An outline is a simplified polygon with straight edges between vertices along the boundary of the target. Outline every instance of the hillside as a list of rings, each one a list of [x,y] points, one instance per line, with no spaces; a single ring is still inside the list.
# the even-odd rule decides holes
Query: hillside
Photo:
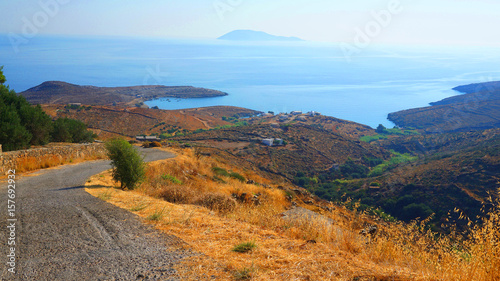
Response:
[[[172,98],[196,98],[224,96],[228,94],[219,91],[201,88],[197,88],[188,86],[158,86],[154,85],[148,86],[118,87],[107,87],[81,86],[58,81],[48,81],[20,93],[32,104],[59,104],[80,103],[88,105],[131,105],[153,99],[169,97]]]
[[[351,158],[358,162],[362,162],[369,158],[386,159],[390,154],[383,149],[367,144],[349,136],[338,133],[312,125],[304,124],[284,124],[279,126],[255,123],[254,125],[245,126],[202,132],[185,136],[172,138],[173,140],[191,143],[195,145],[222,150],[248,162],[264,171],[283,176],[291,181],[298,172],[314,173],[332,169],[343,164]],[[260,143],[264,138],[279,138],[285,141],[287,145],[270,147]]]
[[[98,134],[99,139],[105,139],[118,136],[135,139],[135,136],[145,134],[150,135],[154,134],[159,136],[163,134],[165,137],[194,131],[200,129],[210,129],[222,126],[232,125],[232,123],[222,120],[222,116],[231,116],[235,115],[246,116],[252,116],[261,112],[242,108],[221,106],[193,109],[167,111],[163,110],[140,108],[135,107],[131,108],[124,108],[109,106],[88,106],[74,107],[59,105],[44,105],[43,108],[48,114],[55,118],[59,118],[63,117],[76,119],[82,121],[88,125],[88,127]]]
[[[222,40],[239,41],[305,41],[301,39],[296,37],[291,37],[277,36],[266,33],[261,31],[245,30],[236,30],[228,33],[216,39]]]
[[[418,217],[425,217],[435,213],[432,222],[436,228],[447,229],[455,224],[463,228],[467,222],[466,220],[449,223],[447,219],[457,219],[460,214],[452,211],[458,210],[473,220],[478,216],[482,215],[481,210],[484,206],[491,206],[489,202],[491,198],[500,198],[498,193],[500,174],[500,128],[475,132],[451,133],[401,136],[371,142],[371,145],[394,151],[393,158],[371,169],[365,177],[358,179],[350,179],[343,177],[348,181],[322,180],[317,184],[309,184],[304,186],[323,198],[329,200],[340,200],[344,195],[359,201],[364,205],[379,208],[397,218],[408,221]],[[320,180],[328,175],[319,175]]]
[[[206,280],[208,275],[213,280],[462,280],[497,280],[500,276],[498,255],[500,248],[498,244],[500,213],[497,208],[486,217],[483,225],[471,226],[471,236],[465,237],[454,235],[434,235],[424,225],[382,221],[363,212],[354,212],[347,209],[349,205],[335,204],[317,200],[307,192],[288,183],[282,183],[258,175],[244,166],[229,164],[217,155],[198,154],[198,148],[171,148],[178,156],[174,159],[153,163],[147,169],[147,177],[139,189],[128,191],[119,190],[117,184],[113,182],[109,171],[93,177],[86,182],[86,191],[103,200],[134,213],[164,233],[178,237],[183,240],[182,249],[188,248],[199,254],[186,258],[183,263],[176,265],[176,277],[181,280]]]
[[[500,82],[490,82],[460,86],[453,89],[464,94],[445,99],[441,101],[433,103],[428,107],[405,110],[389,114],[388,119],[401,127],[413,127],[428,133],[451,132],[456,132],[496,128],[500,128]]]

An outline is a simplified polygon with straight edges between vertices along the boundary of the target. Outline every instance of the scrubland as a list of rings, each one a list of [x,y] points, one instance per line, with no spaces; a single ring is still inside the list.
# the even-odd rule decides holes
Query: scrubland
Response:
[[[358,280],[500,280],[500,211],[497,206],[485,215],[482,223],[475,225],[471,222],[467,235],[452,232],[446,235],[433,234],[425,226],[425,220],[408,224],[397,222],[386,222],[362,212],[348,210],[342,205],[335,205],[325,202],[309,202],[309,197],[290,184],[274,182],[247,170],[224,163],[223,159],[201,155],[193,149],[176,149],[177,158],[150,163],[145,180],[138,189],[131,191],[118,190],[108,171],[93,177],[87,182],[87,191],[93,195],[135,213],[162,232],[181,238],[186,243],[178,246],[189,248],[194,254],[176,267],[177,273],[182,280]],[[296,206],[316,212],[322,216],[305,216],[292,218],[287,211]]]

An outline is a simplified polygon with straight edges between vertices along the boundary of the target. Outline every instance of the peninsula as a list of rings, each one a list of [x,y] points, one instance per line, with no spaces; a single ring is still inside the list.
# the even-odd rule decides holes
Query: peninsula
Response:
[[[107,87],[83,86],[57,81],[48,81],[20,93],[32,104],[59,104],[80,103],[90,105],[123,105],[127,106],[158,98],[180,98],[184,99],[191,98],[201,98],[227,96],[228,94],[223,92],[210,89],[192,87],[190,86],[163,86],[157,85],[122,87]]]

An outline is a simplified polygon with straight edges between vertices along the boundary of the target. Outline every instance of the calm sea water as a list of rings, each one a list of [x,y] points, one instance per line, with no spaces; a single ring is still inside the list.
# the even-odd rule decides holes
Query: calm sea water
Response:
[[[496,49],[482,48],[456,48],[400,47],[388,46],[370,47],[347,60],[338,45],[305,42],[283,43],[255,43],[247,44],[213,40],[173,40],[121,38],[90,38],[37,36],[19,47],[18,53],[12,48],[7,35],[0,35],[0,65],[5,65],[4,70],[11,88],[20,92],[49,80],[56,80],[83,85],[108,86],[157,85],[189,85],[215,89],[230,93],[225,97],[200,99],[163,99],[146,102],[151,106],[158,106],[163,109],[177,109],[217,105],[239,106],[263,111],[288,112],[293,110],[318,111],[326,115],[354,121],[374,127],[381,123],[387,126],[393,126],[386,119],[388,113],[409,108],[425,106],[429,103],[457,94],[450,88],[469,83],[500,80],[500,53]]]

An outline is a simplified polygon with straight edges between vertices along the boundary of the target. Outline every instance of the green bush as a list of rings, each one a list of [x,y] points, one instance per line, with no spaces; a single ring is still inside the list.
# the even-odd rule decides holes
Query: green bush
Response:
[[[421,203],[419,204],[413,203],[403,208],[400,216],[399,217],[403,220],[408,221],[413,220],[418,218],[423,219],[421,220],[426,219],[433,214],[433,212],[431,208],[425,204]]]
[[[245,182],[246,181],[245,177],[239,174],[240,173],[233,172],[229,174],[230,177],[238,180],[242,182]]]
[[[216,175],[222,176],[229,177],[230,175],[225,169],[217,167],[213,167],[212,170]]]
[[[173,176],[166,174],[165,175],[161,175],[162,179],[171,181],[173,183],[177,184],[182,185],[182,181],[181,181],[174,176]]]
[[[105,146],[108,152],[108,156],[111,160],[112,170],[112,175],[114,180],[120,183],[120,188],[123,189],[127,188],[131,190],[137,187],[138,183],[143,180],[145,173],[145,165],[143,159],[135,148],[124,139],[113,139],[105,143]]]
[[[250,251],[257,247],[255,243],[256,242],[243,242],[245,243],[241,243],[233,247],[232,251],[234,252],[245,253]]]

